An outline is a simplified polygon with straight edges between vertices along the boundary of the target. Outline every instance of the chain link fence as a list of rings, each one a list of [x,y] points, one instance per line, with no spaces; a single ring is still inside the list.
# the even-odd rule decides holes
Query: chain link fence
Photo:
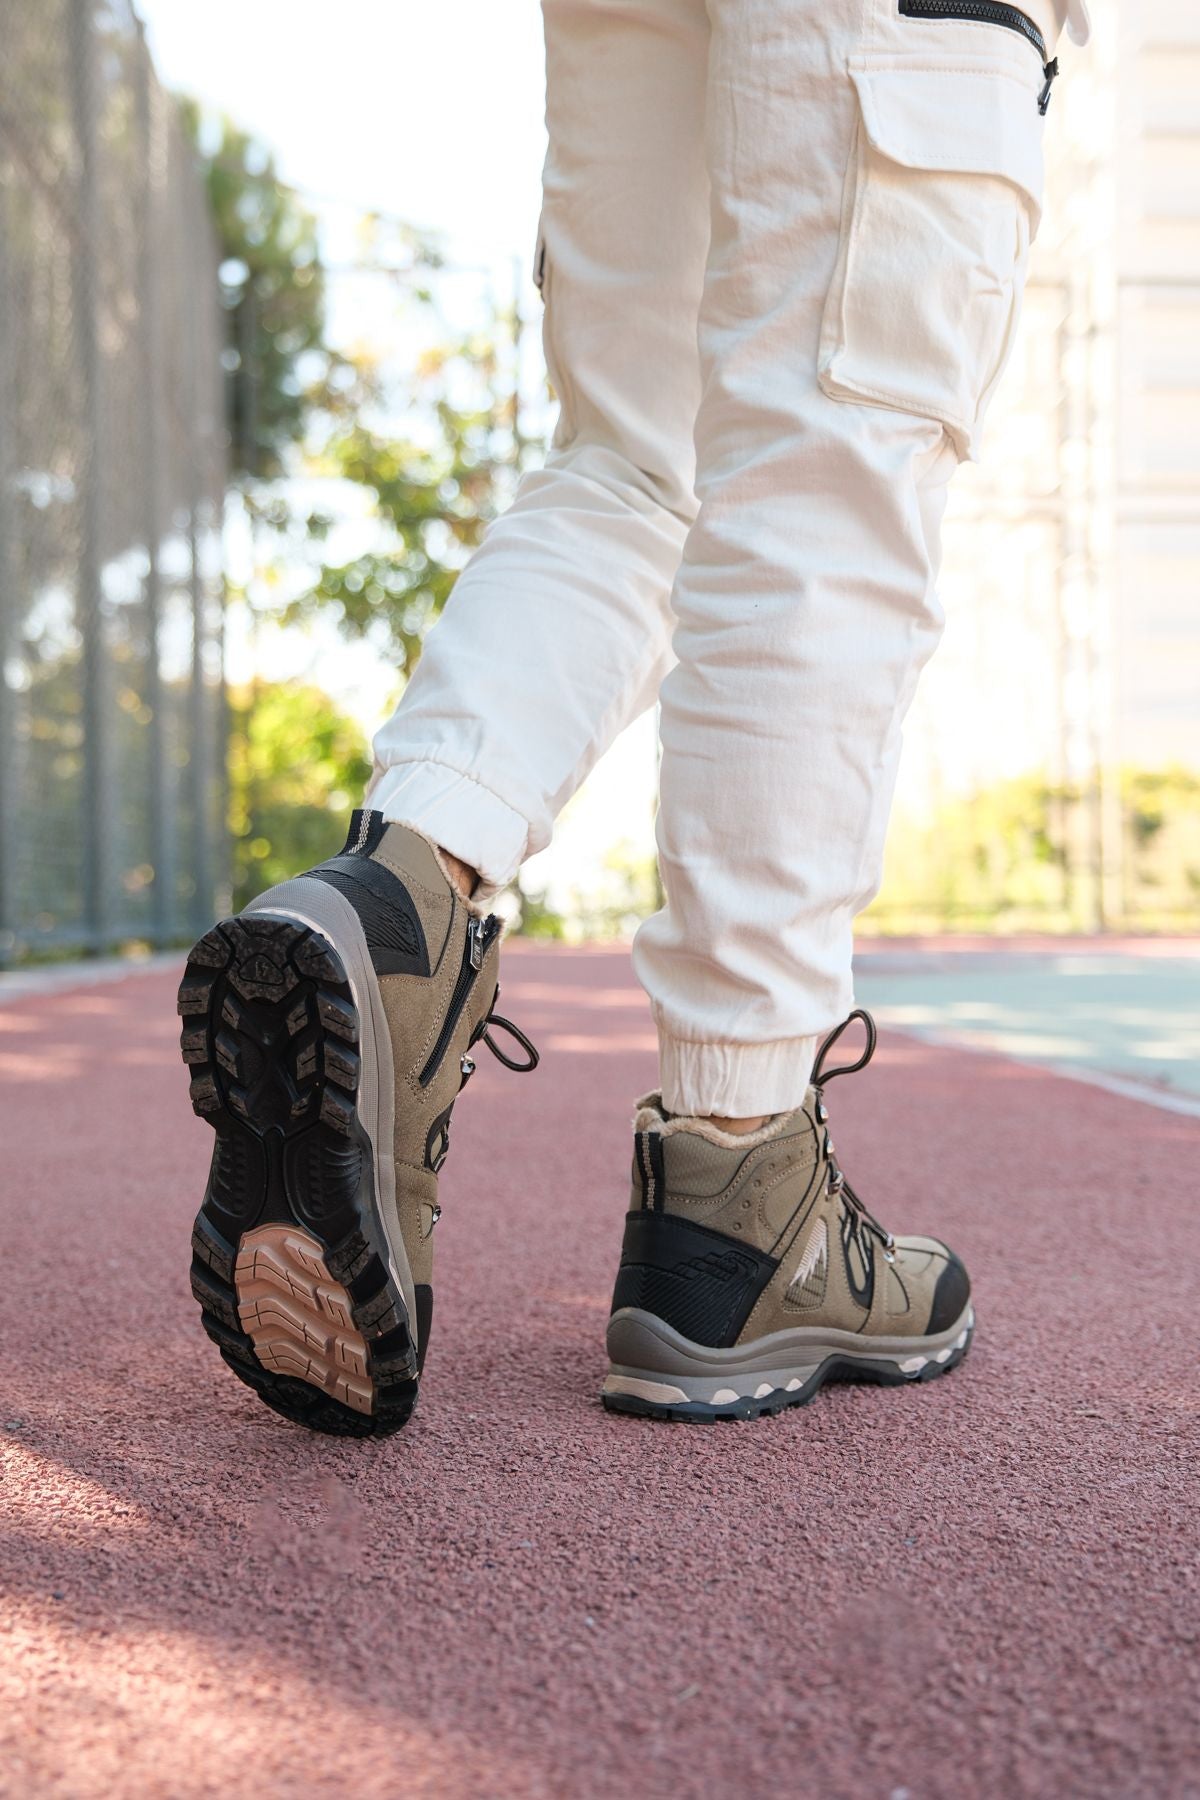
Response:
[[[199,170],[171,99],[159,86],[129,0],[43,0],[8,9],[0,90],[0,791],[0,962],[140,940],[163,946],[207,925],[224,889],[221,510],[224,481],[223,377],[216,248]]]

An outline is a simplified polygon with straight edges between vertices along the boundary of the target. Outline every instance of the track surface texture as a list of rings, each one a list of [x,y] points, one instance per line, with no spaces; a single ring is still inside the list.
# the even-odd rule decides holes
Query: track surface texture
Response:
[[[1196,1264],[1200,1255],[1200,1122],[991,1056],[887,1034],[875,1065],[830,1092],[839,1156],[866,1202],[896,1228],[943,1233],[972,1268],[980,1326],[970,1359],[948,1380],[906,1389],[836,1386],[805,1407],[751,1424],[665,1425],[602,1411],[603,1329],[626,1201],[631,1099],[655,1077],[649,1018],[624,952],[518,948],[505,955],[503,997],[546,1059],[529,1083],[481,1073],[457,1111],[438,1236],[437,1315],[429,1362],[412,1424],[384,1443],[322,1439],[273,1415],[220,1364],[188,1290],[188,1239],[213,1139],[191,1115],[177,1054],[176,969],[20,998],[0,1009],[4,1165],[0,1295],[0,1794],[6,1796],[504,1797],[794,1797],[798,1800],[1007,1800],[1200,1795]]]

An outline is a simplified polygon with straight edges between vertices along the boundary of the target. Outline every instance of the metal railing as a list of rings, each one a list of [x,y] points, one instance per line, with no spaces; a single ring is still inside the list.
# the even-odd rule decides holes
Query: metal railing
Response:
[[[225,884],[221,532],[225,432],[216,248],[200,172],[172,101],[159,86],[129,0],[43,0],[9,10],[0,78],[0,950],[0,963],[53,951],[96,950],[133,938],[166,945],[208,923]]]

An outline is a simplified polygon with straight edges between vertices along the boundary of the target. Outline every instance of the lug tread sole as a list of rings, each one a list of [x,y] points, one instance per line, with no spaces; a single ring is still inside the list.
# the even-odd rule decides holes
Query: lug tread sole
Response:
[[[407,1423],[417,1399],[417,1349],[375,1209],[371,1143],[358,1115],[357,1093],[361,1071],[359,1015],[341,958],[326,938],[300,921],[274,915],[245,914],[219,922],[191,950],[178,996],[181,1054],[189,1073],[193,1108],[217,1133],[208,1185],[193,1231],[192,1287],[206,1329],[228,1366],[268,1406],[286,1418],[328,1435],[387,1436]]]
[[[721,1404],[692,1401],[655,1401],[639,1395],[602,1392],[601,1399],[606,1411],[684,1422],[706,1423],[721,1420],[748,1421],[809,1404],[825,1384],[850,1382],[890,1386],[906,1386],[936,1380],[957,1368],[969,1351],[974,1329],[973,1324],[967,1331],[966,1339],[944,1362],[928,1361],[919,1371],[903,1372],[893,1362],[868,1360],[837,1355],[829,1356],[798,1389],[777,1388],[762,1397],[746,1396]]]

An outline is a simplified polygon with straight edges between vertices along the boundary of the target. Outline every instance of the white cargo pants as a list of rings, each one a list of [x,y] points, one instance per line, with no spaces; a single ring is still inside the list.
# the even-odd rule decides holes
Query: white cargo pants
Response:
[[[667,1109],[740,1116],[792,1108],[804,1097],[816,1039],[851,1008],[852,919],[877,889],[904,714],[942,626],[935,591],[940,516],[956,462],[975,455],[983,412],[1010,350],[1042,189],[1042,55],[1012,24],[934,15],[918,0],[545,0],[549,142],[539,254],[547,358],[562,412],[547,465],[528,477],[462,576],[395,715],[377,736],[372,805],[423,830],[498,888],[550,837],[555,817],[620,729],[660,699],[662,751],[658,846],[667,906],[640,929],[633,954],[657,1021]],[[1064,0],[1023,0],[1052,56]]]

